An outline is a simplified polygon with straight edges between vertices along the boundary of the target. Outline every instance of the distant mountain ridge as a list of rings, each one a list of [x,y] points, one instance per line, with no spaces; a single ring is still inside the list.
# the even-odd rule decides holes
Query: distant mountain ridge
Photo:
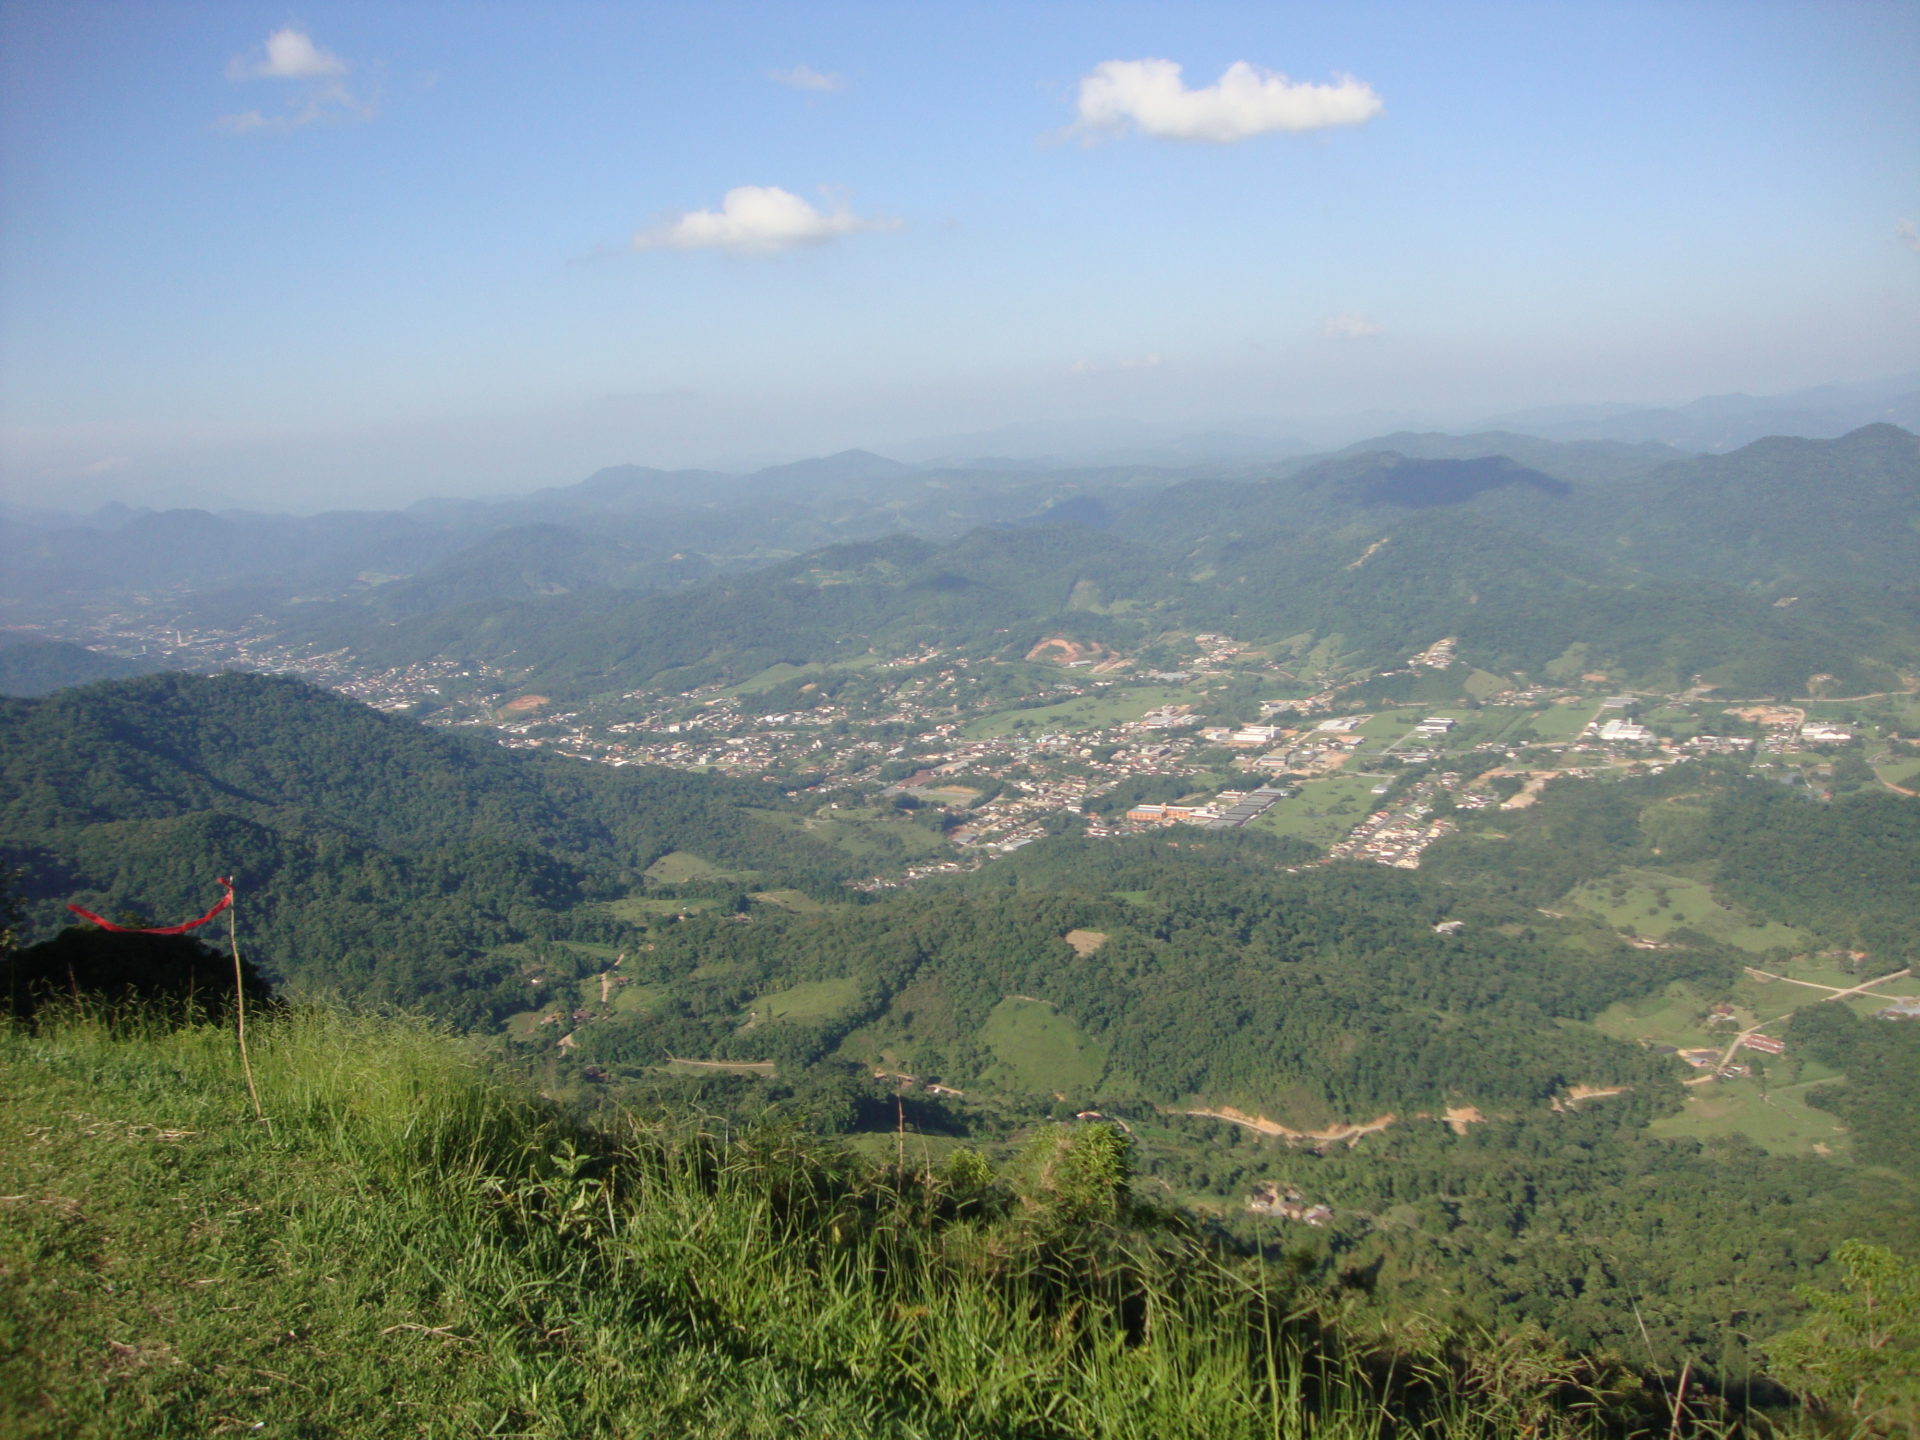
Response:
[[[1303,633],[1342,635],[1356,659],[1385,664],[1450,635],[1490,670],[1537,669],[1577,642],[1614,656],[1628,672],[1679,684],[1704,671],[1740,687],[1799,694],[1815,672],[1880,683],[1919,657],[1920,439],[1879,425],[1833,441],[1767,440],[1730,456],[1681,459],[1636,480],[1573,482],[1500,457],[1424,460],[1385,452],[1348,455],[1288,476],[1192,479],[1095,510],[1076,502],[943,542],[904,535],[835,547],[663,595],[604,594],[481,606],[422,618],[363,639],[368,661],[393,666],[433,657],[501,666],[557,694],[741,678],[767,666],[937,645],[1016,655],[1053,633],[1125,648],[1164,628],[1225,630],[1249,641]]]

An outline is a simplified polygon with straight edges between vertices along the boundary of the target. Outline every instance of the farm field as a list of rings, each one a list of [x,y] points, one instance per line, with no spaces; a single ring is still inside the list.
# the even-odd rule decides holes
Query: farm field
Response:
[[[626,984],[615,989],[612,998],[612,1009],[618,1014],[641,1014],[651,1009],[666,998],[666,988],[661,986],[638,984]]]
[[[1594,715],[1598,702],[1583,699],[1578,704],[1550,706],[1543,710],[1534,712],[1523,731],[1516,729],[1513,739],[1525,738],[1548,743],[1558,743],[1572,740],[1577,737]]]
[[[754,901],[765,903],[796,913],[816,913],[829,909],[828,905],[809,896],[802,891],[793,889],[753,892],[750,897]]]
[[[1250,828],[1259,828],[1325,845],[1340,839],[1378,804],[1371,789],[1387,776],[1341,772],[1329,778],[1307,782],[1296,795],[1277,803],[1250,823]]]
[[[941,852],[949,848],[941,836],[888,808],[848,808],[820,811],[808,817],[767,813],[767,823],[798,827],[854,857],[861,858],[901,856],[910,859]]]
[[[1815,943],[1808,933],[1776,922],[1757,922],[1745,912],[1721,903],[1706,885],[1696,880],[1652,870],[1622,870],[1604,879],[1587,882],[1568,894],[1560,904],[1595,916],[1619,931],[1661,939],[1681,928],[1692,929],[1757,955],[1776,949],[1803,950]]]
[[[872,652],[849,660],[830,662],[812,662],[802,665],[777,663],[757,673],[735,687],[735,694],[761,694],[791,680],[810,679],[836,672],[865,670],[881,663],[882,657]]]
[[[1752,1078],[1719,1079],[1691,1088],[1682,1112],[1654,1121],[1648,1131],[1662,1138],[1703,1140],[1741,1134],[1771,1153],[1843,1155],[1848,1147],[1847,1130],[1836,1117],[1806,1104],[1807,1094],[1826,1082],[1826,1078],[1764,1088]]]
[[[1105,1070],[1104,1050],[1087,1039],[1073,1022],[1060,1015],[1050,1003],[1011,995],[997,1004],[981,1031],[981,1037],[999,1061],[1003,1077],[1024,1090],[1055,1093],[1085,1090],[1095,1085]]]
[[[1185,685],[1149,685],[1123,688],[1117,687],[1098,695],[1073,697],[1052,705],[1035,708],[1005,710],[975,719],[960,732],[968,739],[993,739],[1023,732],[1034,733],[1069,732],[1104,729],[1141,718],[1150,710],[1171,704],[1192,703],[1206,693],[1201,688]]]
[[[651,919],[683,913],[696,913],[714,908],[718,902],[710,898],[700,897],[684,899],[673,899],[661,897],[629,896],[606,903],[606,910],[616,919],[631,923],[644,923]]]
[[[839,977],[819,981],[807,982],[757,996],[750,1002],[746,1025],[750,1026],[784,1019],[801,1020],[827,1018],[840,1014],[857,1001],[860,993],[859,982],[852,978]]]
[[[655,861],[644,873],[649,880],[664,884],[678,884],[708,880],[745,878],[748,872],[727,871],[691,851],[675,850]]]
[[[1875,766],[1876,772],[1884,782],[1910,789],[1920,789],[1920,759],[1907,759]]]
[[[1686,1048],[1725,1045],[1730,1037],[1726,1027],[1717,1027],[1718,1034],[1698,1022],[1711,1003],[1706,995],[1688,982],[1674,982],[1657,994],[1637,1000],[1614,1003],[1592,1020],[1593,1027],[1609,1037],[1626,1041]]]

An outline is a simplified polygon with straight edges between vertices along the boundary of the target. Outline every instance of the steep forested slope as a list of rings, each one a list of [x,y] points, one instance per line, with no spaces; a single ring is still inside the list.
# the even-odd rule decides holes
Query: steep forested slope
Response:
[[[271,972],[411,999],[440,992],[468,1019],[489,985],[488,972],[468,971],[483,951],[513,940],[576,932],[591,919],[569,913],[586,900],[624,893],[655,858],[689,844],[719,864],[760,865],[781,876],[838,875],[839,855],[761,817],[780,802],[745,783],[664,771],[611,770],[506,751],[487,740],[432,730],[286,679],[240,674],[203,678],[172,674],[69,690],[43,700],[0,703],[0,823],[43,928],[60,918],[59,900],[78,899],[96,909],[137,902],[168,915],[198,913],[220,873],[237,876],[254,951]]]

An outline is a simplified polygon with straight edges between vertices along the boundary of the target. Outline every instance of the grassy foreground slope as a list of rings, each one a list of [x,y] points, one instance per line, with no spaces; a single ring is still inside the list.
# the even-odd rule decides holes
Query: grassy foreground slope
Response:
[[[1539,1339],[1469,1340],[1437,1334],[1396,1352],[1341,1331],[1317,1298],[1128,1197],[1125,1142],[1110,1126],[1048,1127],[1002,1177],[967,1155],[936,1173],[865,1167],[784,1132],[719,1138],[682,1123],[589,1132],[487,1071],[463,1043],[409,1022],[294,1010],[255,1028],[254,1061],[271,1125],[251,1122],[229,1033],[210,1028],[116,1036],[85,1020],[1,1031],[0,1432],[18,1436],[265,1435],[764,1435],[1073,1437],[1728,1434],[1726,1423],[1679,1415],[1621,1368],[1572,1363]]]

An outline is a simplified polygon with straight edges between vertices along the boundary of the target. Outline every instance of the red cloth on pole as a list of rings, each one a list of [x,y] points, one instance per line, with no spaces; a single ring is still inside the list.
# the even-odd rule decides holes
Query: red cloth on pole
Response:
[[[138,933],[164,935],[181,934],[210,922],[234,903],[232,879],[222,877],[218,881],[225,889],[225,894],[213,908],[197,919],[166,927],[132,927],[115,924],[90,911],[69,902],[67,909],[106,930],[122,933]]]

